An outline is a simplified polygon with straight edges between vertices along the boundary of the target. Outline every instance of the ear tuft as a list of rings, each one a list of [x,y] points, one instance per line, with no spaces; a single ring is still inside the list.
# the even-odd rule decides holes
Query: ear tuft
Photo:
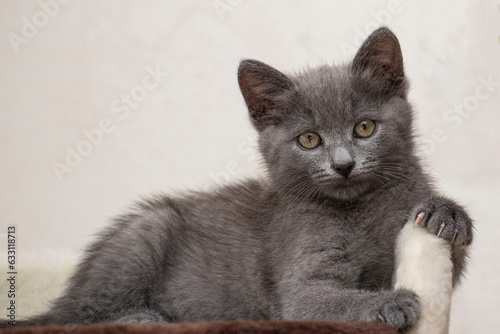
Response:
[[[402,52],[397,37],[387,27],[383,27],[376,30],[367,38],[358,51],[353,61],[352,68],[352,72],[364,79],[372,80],[375,85],[384,93],[388,95],[405,95],[405,82]]]
[[[293,81],[284,74],[270,66],[258,61],[249,59],[241,61],[238,71],[238,80],[241,91],[248,108],[251,117],[258,129],[265,127],[276,116],[273,110],[277,105],[280,96],[287,91],[294,87]]]

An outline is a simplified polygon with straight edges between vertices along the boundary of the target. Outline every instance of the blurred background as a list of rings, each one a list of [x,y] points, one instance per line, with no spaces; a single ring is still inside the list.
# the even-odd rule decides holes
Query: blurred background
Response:
[[[7,226],[16,225],[20,289],[27,295],[41,296],[48,291],[42,284],[62,284],[79,253],[112,216],[123,211],[134,201],[155,192],[169,192],[206,188],[262,173],[258,156],[254,151],[255,132],[250,125],[236,79],[237,65],[242,58],[259,59],[283,71],[294,72],[308,66],[349,61],[366,36],[380,25],[389,26],[399,38],[412,88],[410,98],[417,114],[420,152],[441,191],[457,199],[468,208],[476,223],[476,239],[471,251],[469,271],[462,285],[455,293],[450,333],[493,333],[500,308],[500,231],[500,110],[500,1],[455,0],[441,1],[285,1],[239,0],[193,1],[69,0],[1,0],[0,5],[0,166],[1,254],[6,254]],[[20,294],[18,316],[43,309],[47,303],[34,304]],[[8,305],[2,284],[0,305]]]

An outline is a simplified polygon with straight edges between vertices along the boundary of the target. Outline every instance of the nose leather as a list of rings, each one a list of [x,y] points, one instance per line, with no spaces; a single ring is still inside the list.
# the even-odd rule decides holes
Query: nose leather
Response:
[[[331,168],[344,177],[348,177],[354,167],[354,161],[347,149],[341,147],[336,149],[333,155],[333,162]]]

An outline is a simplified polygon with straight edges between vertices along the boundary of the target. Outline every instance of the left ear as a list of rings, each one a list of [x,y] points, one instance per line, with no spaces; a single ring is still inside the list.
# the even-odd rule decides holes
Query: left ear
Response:
[[[352,70],[356,76],[369,85],[368,89],[373,90],[388,96],[399,95],[404,97],[406,92],[405,85],[405,79],[403,65],[403,60],[400,45],[396,36],[387,27],[381,27],[373,32],[364,42],[358,51],[353,61]]]

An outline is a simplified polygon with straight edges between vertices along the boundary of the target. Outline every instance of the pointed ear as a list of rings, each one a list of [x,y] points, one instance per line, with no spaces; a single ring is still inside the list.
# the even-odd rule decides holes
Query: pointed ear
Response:
[[[277,70],[261,62],[254,60],[242,60],[239,66],[238,73],[238,80],[241,91],[248,108],[251,117],[256,127],[260,130],[271,124],[279,118],[279,110],[276,110],[282,100],[283,95],[294,87],[293,81],[284,74]]]
[[[403,60],[399,42],[394,34],[387,27],[383,27],[376,30],[367,38],[358,51],[353,61],[352,70],[355,75],[362,80],[369,83],[368,88],[376,91],[378,96],[381,93],[392,96],[395,95],[405,96],[406,91],[403,64]]]

